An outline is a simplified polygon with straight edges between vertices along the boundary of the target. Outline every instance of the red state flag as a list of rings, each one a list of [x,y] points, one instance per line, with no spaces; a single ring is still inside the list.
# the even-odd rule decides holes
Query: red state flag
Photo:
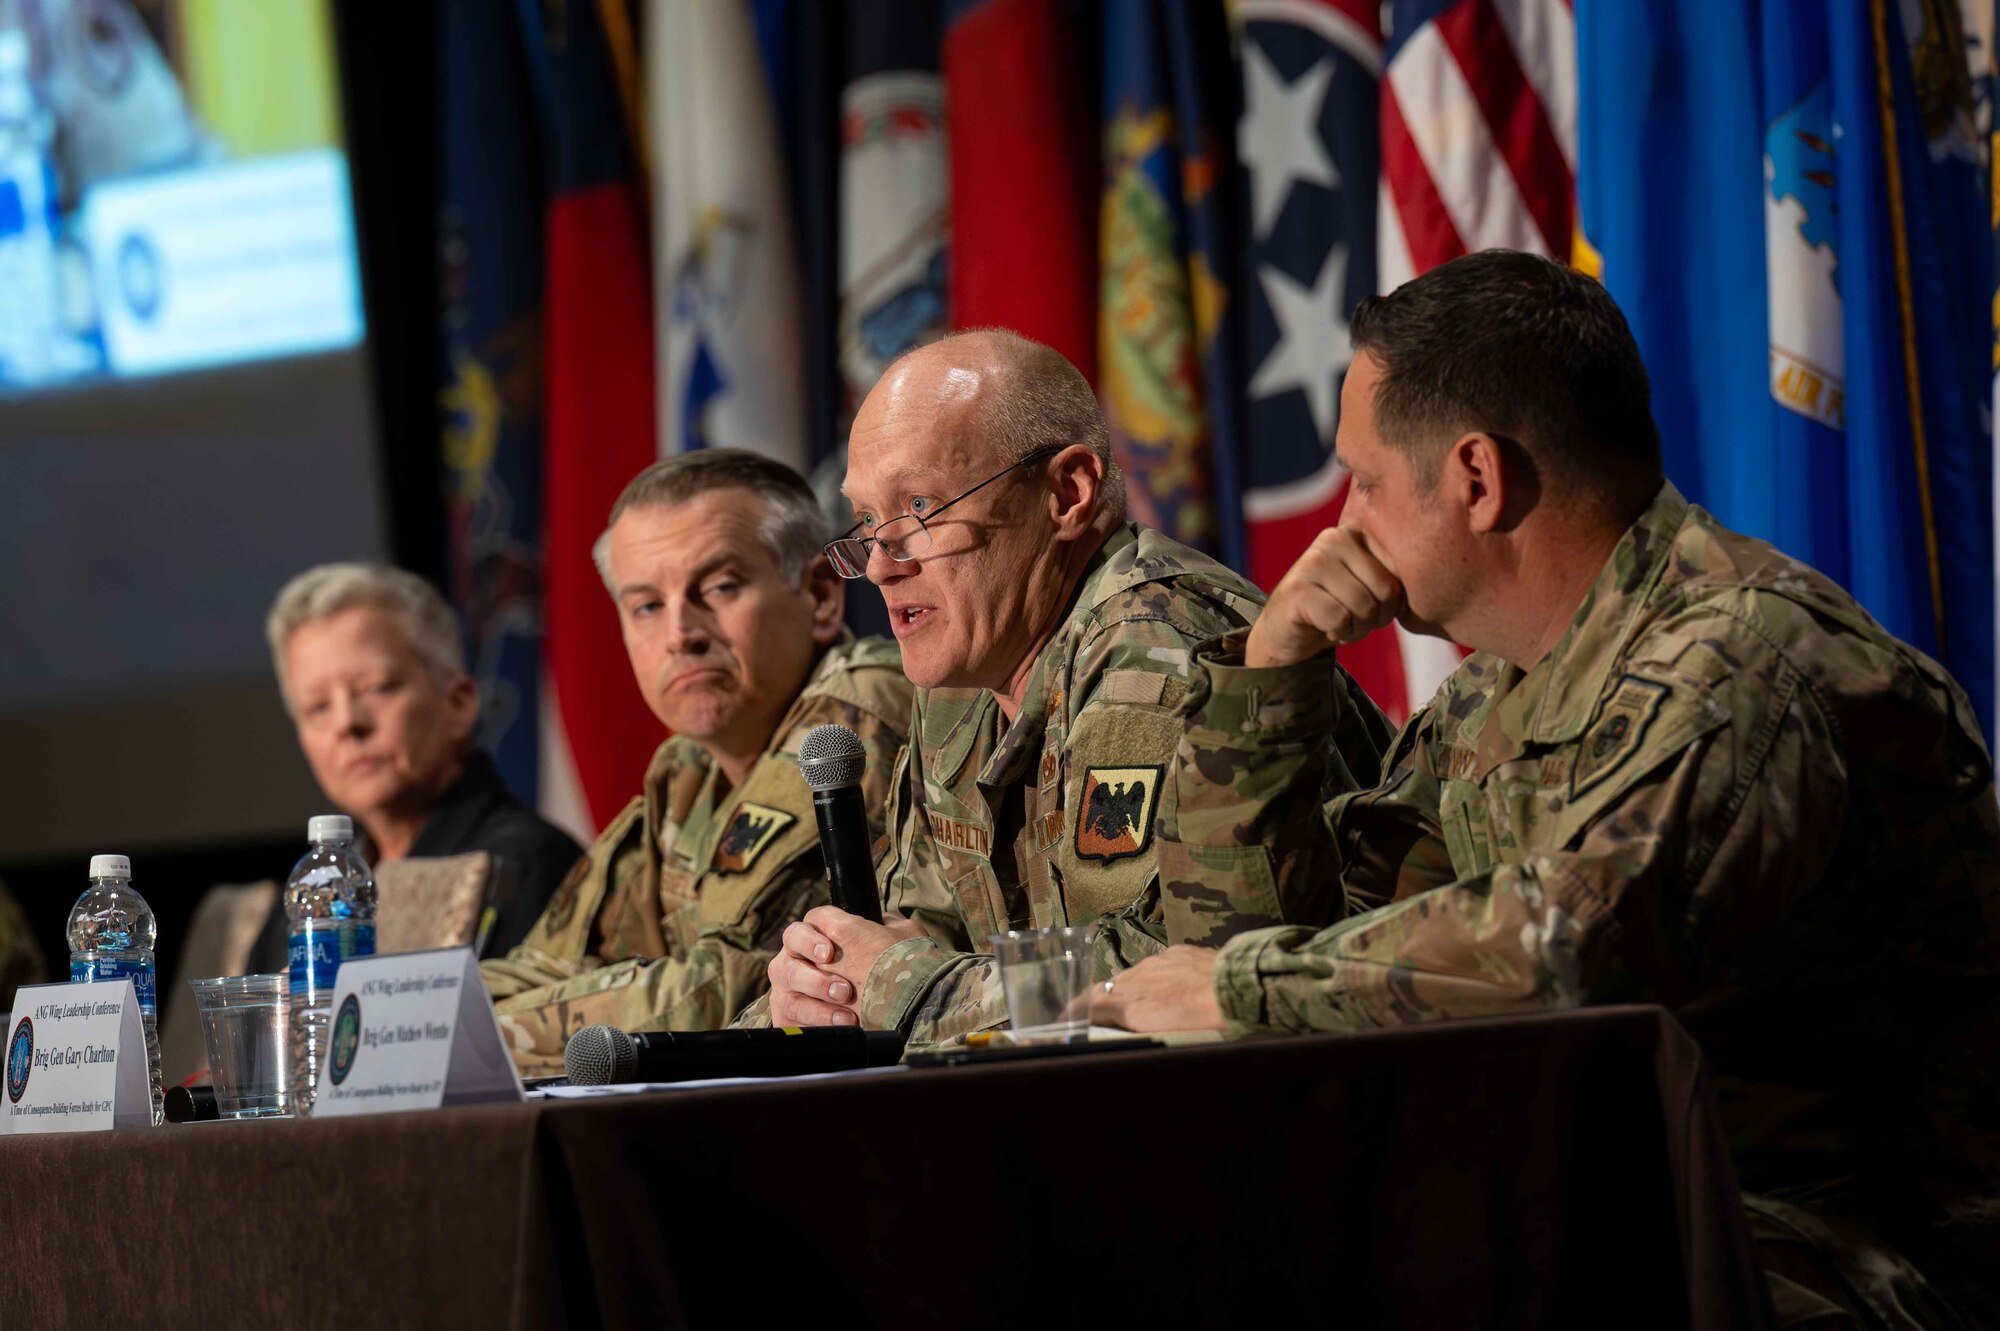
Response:
[[[1095,383],[1097,174],[1088,104],[1079,94],[1086,73],[1074,56],[1076,42],[1058,0],[953,0],[948,7],[943,50],[951,198],[951,319],[955,327],[1001,326],[1051,345]]]

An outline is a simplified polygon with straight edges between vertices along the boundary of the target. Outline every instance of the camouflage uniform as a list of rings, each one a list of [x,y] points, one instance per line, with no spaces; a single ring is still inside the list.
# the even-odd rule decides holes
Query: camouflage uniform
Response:
[[[1667,485],[1623,538],[1551,656],[1526,672],[1487,654],[1474,655],[1395,739],[1381,783],[1324,804],[1313,743],[1341,722],[1327,657],[1268,671],[1231,667],[1233,643],[1207,644],[1174,774],[1181,810],[1175,833],[1197,848],[1274,840],[1269,871],[1283,895],[1300,879],[1341,885],[1350,915],[1326,930],[1267,929],[1232,940],[1217,960],[1214,990],[1227,1018],[1290,1030],[1362,1028],[1594,1003],[1653,1001],[1672,1007],[1702,1043],[1714,1072],[1741,1175],[1761,1241],[1866,1217],[1907,1251],[1977,1246],[1975,1217],[2000,1213],[2000,829],[1988,755],[1966,697],[1935,662],[1890,637],[1832,582],[1760,542],[1729,532]],[[1860,1270],[1850,1248],[1826,1260],[1887,1325],[1921,1298],[1921,1280]],[[1827,1311],[1798,1281],[1773,1281],[1782,1318]]]
[[[1156,829],[1172,817],[1161,804],[1161,776],[1178,740],[1189,650],[1194,643],[1250,622],[1263,598],[1250,584],[1213,561],[1149,529],[1128,525],[1110,534],[1082,577],[1067,618],[1032,665],[1018,716],[1005,725],[993,693],[982,690],[919,689],[909,746],[891,789],[892,856],[880,867],[887,909],[918,919],[931,937],[893,944],[868,975],[858,1006],[865,1026],[904,1029],[915,1044],[1006,1024],[1006,1009],[987,935],[1010,929],[1097,922],[1102,928],[1095,961],[1100,975],[1128,966],[1172,941],[1217,942],[1245,928],[1292,919],[1267,881],[1232,882],[1218,892],[1163,894]]]
[[[861,789],[879,845],[889,777],[908,722],[912,692],[893,642],[871,639],[839,645],[825,655],[740,787],[731,789],[704,749],[687,739],[670,739],[655,753],[642,795],[613,820],[562,885],[522,945],[481,967],[518,1065],[528,1075],[560,1072],[563,1044],[576,1029],[602,1021],[627,1029],[709,1029],[723,1026],[768,987],[766,969],[784,928],[828,897],[810,792],[796,768],[797,747],[812,727],[834,721],[856,730],[867,754]]]

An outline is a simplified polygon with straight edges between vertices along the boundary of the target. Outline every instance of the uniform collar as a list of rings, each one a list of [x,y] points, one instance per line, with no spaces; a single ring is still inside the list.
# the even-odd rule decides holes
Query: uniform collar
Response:
[[[1655,590],[1690,507],[1684,496],[1668,481],[1620,539],[1564,633],[1547,657],[1525,672],[1485,652],[1468,659],[1445,703],[1451,738],[1474,753],[1479,777],[1521,754],[1529,744],[1550,745],[1572,741],[1590,725],[1614,670],[1625,657],[1642,610]]]
[[[1530,670],[1515,694],[1533,705],[1518,715],[1531,723],[1528,732],[1539,743],[1566,742],[1581,734],[1591,720],[1613,670],[1624,657],[1635,627],[1668,561],[1668,555],[1690,508],[1687,499],[1668,481],[1621,538],[1565,632],[1547,658]]]

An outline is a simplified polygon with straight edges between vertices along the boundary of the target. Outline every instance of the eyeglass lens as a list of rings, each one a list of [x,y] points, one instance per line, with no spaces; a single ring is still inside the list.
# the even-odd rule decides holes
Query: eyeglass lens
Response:
[[[927,554],[933,546],[930,533],[914,515],[905,515],[883,524],[872,536],[865,538],[848,538],[832,542],[826,549],[838,575],[851,579],[864,576],[872,545],[879,544],[894,562],[906,562]]]

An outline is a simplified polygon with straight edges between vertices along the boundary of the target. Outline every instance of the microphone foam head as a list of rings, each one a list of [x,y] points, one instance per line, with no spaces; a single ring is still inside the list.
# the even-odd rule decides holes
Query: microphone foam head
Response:
[[[845,725],[830,723],[817,726],[808,732],[801,743],[797,761],[807,783],[814,791],[820,792],[858,784],[865,765],[864,749],[856,732]]]
[[[564,1049],[564,1067],[568,1079],[573,1085],[588,1086],[603,1085],[632,1080],[636,1067],[636,1047],[630,1035],[614,1026],[599,1024],[583,1028],[571,1036]]]

